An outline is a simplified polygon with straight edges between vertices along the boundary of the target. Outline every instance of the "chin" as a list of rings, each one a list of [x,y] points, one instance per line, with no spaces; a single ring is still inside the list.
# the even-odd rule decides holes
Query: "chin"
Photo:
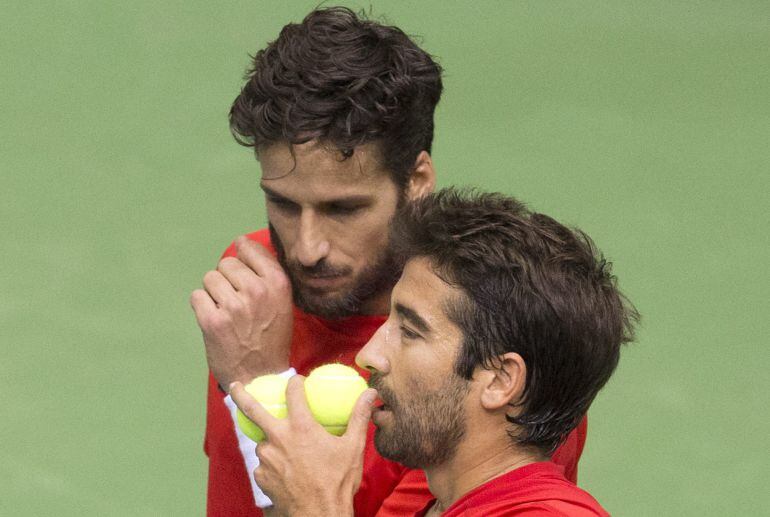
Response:
[[[304,293],[297,297],[295,295],[295,303],[303,312],[331,320],[344,318],[359,313],[359,308],[357,304],[351,304],[349,299],[344,296],[335,295],[335,293],[329,293],[325,295],[310,294]]]

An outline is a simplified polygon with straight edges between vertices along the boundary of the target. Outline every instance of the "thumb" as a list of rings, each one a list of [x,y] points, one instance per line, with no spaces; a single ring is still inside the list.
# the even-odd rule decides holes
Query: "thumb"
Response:
[[[362,444],[365,440],[369,421],[371,417],[374,402],[377,396],[377,390],[370,388],[364,391],[359,397],[354,407],[349,420],[344,437],[349,437],[355,440],[360,440]]]

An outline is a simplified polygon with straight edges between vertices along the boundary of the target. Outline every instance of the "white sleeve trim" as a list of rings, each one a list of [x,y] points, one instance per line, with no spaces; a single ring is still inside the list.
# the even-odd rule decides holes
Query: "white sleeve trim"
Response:
[[[242,455],[254,497],[255,505],[260,508],[266,508],[272,506],[272,502],[264,493],[256,483],[254,479],[253,473],[259,464],[259,460],[256,455],[256,448],[257,444],[245,435],[240,429],[237,423],[236,411],[237,407],[233,401],[229,394],[224,398],[224,402],[228,409],[232,418],[235,430],[237,436],[239,449]],[[278,375],[289,378],[297,374],[295,368],[290,368]]]

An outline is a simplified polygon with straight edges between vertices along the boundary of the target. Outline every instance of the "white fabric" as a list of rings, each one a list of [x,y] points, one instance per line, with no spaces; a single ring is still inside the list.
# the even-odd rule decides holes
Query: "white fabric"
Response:
[[[228,394],[224,399],[225,404],[229,410],[234,426],[238,440],[239,448],[243,458],[251,485],[256,507],[265,508],[272,506],[272,503],[268,496],[264,494],[254,479],[253,472],[259,465],[259,460],[256,454],[256,448],[257,444],[245,435],[240,429],[237,423],[236,411],[237,407],[231,397]],[[297,374],[295,368],[290,368],[278,375],[289,378]]]

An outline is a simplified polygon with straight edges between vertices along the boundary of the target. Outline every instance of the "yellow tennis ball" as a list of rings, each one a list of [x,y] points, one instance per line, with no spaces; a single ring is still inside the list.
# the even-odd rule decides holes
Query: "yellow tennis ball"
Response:
[[[275,417],[281,419],[286,418],[287,414],[286,397],[286,390],[288,379],[279,375],[271,374],[255,378],[252,382],[245,386],[245,390],[260,403],[271,414]],[[238,425],[243,433],[255,442],[263,441],[266,437],[261,428],[260,428],[238,409],[236,414]]]
[[[339,436],[344,434],[354,406],[360,394],[368,388],[367,383],[355,369],[342,364],[327,364],[314,369],[307,378],[304,385],[308,405],[316,421],[320,423],[330,433]]]

